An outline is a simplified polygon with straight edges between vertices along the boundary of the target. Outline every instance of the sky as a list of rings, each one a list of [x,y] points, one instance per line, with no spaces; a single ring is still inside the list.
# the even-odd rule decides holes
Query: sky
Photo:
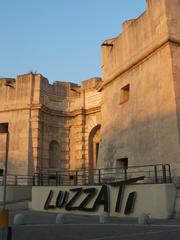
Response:
[[[100,46],[104,40],[118,36],[122,29],[122,23],[126,20],[138,17],[146,8],[146,0],[0,0],[0,77],[12,77],[32,71],[37,72],[48,78],[50,82],[57,81],[67,81],[79,83],[84,80],[94,77],[101,77],[101,50]]]

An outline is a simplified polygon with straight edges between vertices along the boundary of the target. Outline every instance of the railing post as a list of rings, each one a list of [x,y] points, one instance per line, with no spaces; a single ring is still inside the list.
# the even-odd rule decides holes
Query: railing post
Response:
[[[124,168],[124,180],[127,180],[127,168]]]
[[[46,174],[47,178],[47,183],[49,187],[50,184],[50,180],[49,173]]]
[[[64,176],[61,172],[60,179],[60,185],[63,185],[64,183]]]
[[[58,174],[58,186],[62,185],[61,184],[61,182],[60,181],[62,180],[60,180],[61,176],[62,175]]]
[[[56,187],[58,184],[58,172],[56,170]]]
[[[76,171],[75,174],[74,185],[77,185],[78,181],[78,171]]]
[[[171,168],[169,164],[166,166],[168,166],[169,176],[169,182],[172,183],[171,170]]]
[[[41,186],[43,186],[43,179],[44,177],[42,172],[40,175]]]
[[[156,185],[158,183],[158,179],[157,170],[157,166],[155,164],[154,168],[155,180]]]
[[[16,186],[18,183],[18,178],[16,174],[15,176],[15,180],[14,185]]]
[[[167,182],[166,175],[166,170],[165,165],[162,165],[163,173],[163,183],[166,183]]]
[[[98,183],[101,184],[101,169],[99,169],[98,172]]]
[[[35,172],[33,175],[33,186],[35,186]]]
[[[41,173],[38,173],[38,186],[41,186]]]

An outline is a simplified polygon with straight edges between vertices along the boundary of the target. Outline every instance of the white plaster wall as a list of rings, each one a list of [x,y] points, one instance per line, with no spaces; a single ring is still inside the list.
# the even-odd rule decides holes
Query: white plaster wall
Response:
[[[176,190],[173,184],[137,184],[133,185],[129,185],[125,187],[124,195],[122,203],[121,211],[118,213],[115,212],[115,208],[119,187],[114,187],[108,186],[110,195],[110,215],[118,217],[136,217],[142,212],[150,214],[154,218],[165,219],[171,217],[173,212]],[[66,213],[86,215],[100,215],[103,211],[103,206],[100,206],[98,211],[96,212],[71,211],[66,211],[63,207],[62,209],[58,209],[44,210],[44,205],[50,190],[53,190],[54,192],[53,198],[51,204],[55,204],[56,198],[60,190],[63,191],[69,191],[69,189],[76,188],[71,186],[65,187],[51,187],[32,187],[32,210],[38,211],[42,211],[62,213]],[[135,202],[134,209],[133,213],[129,215],[124,215],[125,206],[129,193],[134,191],[138,192],[137,193],[137,197]],[[86,195],[82,195],[79,200],[75,205],[77,206],[81,203],[85,196]],[[94,187],[99,190],[102,186],[85,186],[82,188],[87,188]],[[92,207],[97,195],[95,197],[87,207]],[[70,198],[74,195],[70,192]]]

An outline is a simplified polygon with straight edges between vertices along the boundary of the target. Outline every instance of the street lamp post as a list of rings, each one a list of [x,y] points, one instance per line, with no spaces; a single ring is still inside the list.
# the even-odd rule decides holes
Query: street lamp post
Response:
[[[3,211],[6,207],[6,197],[7,181],[7,172],[8,162],[8,158],[9,142],[9,138],[8,123],[0,123],[0,133],[6,134],[6,144],[5,159],[4,165],[3,176]]]
[[[5,229],[8,229],[8,210],[6,210],[6,199],[7,181],[7,176],[8,160],[9,142],[9,138],[8,123],[0,123],[0,134],[6,134],[6,140],[5,157],[3,173],[3,208],[1,214],[1,224],[0,222],[1,228],[1,239],[7,239],[8,237],[8,235],[5,236]]]

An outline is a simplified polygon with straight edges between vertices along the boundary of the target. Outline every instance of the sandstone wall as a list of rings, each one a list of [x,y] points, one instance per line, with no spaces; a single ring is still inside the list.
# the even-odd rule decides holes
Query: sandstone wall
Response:
[[[119,74],[127,70],[147,55],[148,55],[153,51],[165,41],[167,40],[168,32],[167,22],[166,7],[165,9],[166,0],[152,0],[148,2],[148,9],[141,16],[136,19],[129,20],[123,23],[123,32],[119,36],[111,40],[107,40],[103,43],[112,44],[114,47],[108,46],[102,46],[102,49],[103,81],[108,82],[115,78]],[[174,2],[175,0],[171,0]]]
[[[16,81],[11,79],[0,79],[0,123],[7,122],[9,123],[10,140],[9,145],[9,172],[16,174],[23,173],[27,175],[29,168],[32,168],[33,163],[29,164],[29,156],[30,146],[29,137],[30,117],[31,113],[30,108],[31,102],[32,76],[30,75],[28,76],[21,76],[17,77]],[[5,152],[4,151],[4,144],[1,142],[0,159],[0,167],[2,168],[4,157]],[[1,139],[2,140],[3,136],[1,135]]]
[[[180,52],[180,4],[178,0],[173,0],[174,4],[173,5],[170,1],[166,1],[166,6],[168,10],[167,13],[168,24],[169,34],[171,41],[170,47],[171,49],[172,65],[172,69],[174,85],[175,98],[176,106],[177,122],[179,139],[180,137],[180,80]],[[179,166],[180,162],[180,158],[179,160],[174,167],[174,171],[176,175],[179,175],[180,171],[180,167]]]
[[[32,73],[19,76],[15,79],[0,79],[0,123],[9,122],[10,141],[9,154],[9,173],[18,174],[30,174],[35,171],[55,171],[79,168],[83,167],[88,164],[88,135],[93,127],[100,123],[100,115],[101,94],[96,88],[100,82],[100,78],[94,78],[83,82],[81,87],[73,83],[57,82],[50,84],[46,78],[39,74],[30,74]],[[56,167],[50,168],[49,164],[50,158],[50,145],[54,142],[58,145],[58,157]],[[5,135],[0,134],[0,168],[2,168],[5,155]]]
[[[89,165],[89,150],[88,146],[89,140],[89,135],[92,129],[101,123],[101,93],[96,90],[102,80],[98,78],[94,78],[94,79],[83,81],[81,86],[80,93],[80,107],[79,105],[80,112],[76,111],[74,116],[69,124],[70,124],[70,160],[71,158],[70,167],[72,169],[87,168]]]
[[[102,45],[103,63],[103,80],[104,84],[102,90],[102,146],[100,154],[100,166],[116,167],[117,163],[117,159],[128,157],[129,165],[139,165],[163,163],[171,163],[174,169],[176,163],[178,166],[180,159],[179,138],[177,121],[178,117],[176,113],[178,93],[178,88],[174,84],[174,74],[179,78],[179,72],[176,67],[176,74],[172,70],[178,64],[179,56],[177,49],[173,51],[170,37],[179,36],[180,32],[178,25],[180,21],[179,14],[180,3],[176,0],[169,1],[163,0],[148,0],[148,10],[138,18],[124,23],[124,29],[120,36],[114,39],[105,41],[104,44],[112,44],[113,46]],[[129,83],[129,100],[121,103],[122,88]],[[174,54],[174,64],[172,60],[172,51]],[[176,19],[172,25],[173,19]]]

